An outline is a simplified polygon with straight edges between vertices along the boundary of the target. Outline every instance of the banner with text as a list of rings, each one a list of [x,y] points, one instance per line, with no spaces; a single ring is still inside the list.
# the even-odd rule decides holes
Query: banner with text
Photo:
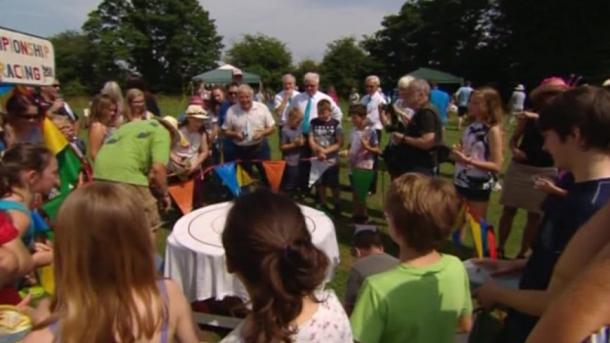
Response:
[[[0,27],[0,83],[22,84],[29,85],[51,85],[55,77],[55,59],[53,46],[51,42],[45,39],[17,32],[4,28]]]

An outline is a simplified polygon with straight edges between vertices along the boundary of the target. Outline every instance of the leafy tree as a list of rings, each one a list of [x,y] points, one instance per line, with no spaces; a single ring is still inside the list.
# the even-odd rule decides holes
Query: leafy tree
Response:
[[[198,73],[215,67],[222,48],[221,37],[217,34],[214,22],[196,0],[103,0],[96,10],[92,11],[83,27],[93,45],[96,56],[94,66],[98,77],[106,79],[110,77],[122,78],[127,71],[138,72],[153,89],[175,92],[181,90],[191,77]]]
[[[56,77],[63,83],[62,92],[66,95],[84,94],[89,86],[93,89],[94,85],[90,81],[90,77],[93,73],[92,62],[93,55],[91,54],[89,41],[85,35],[76,31],[65,31],[50,38],[55,50],[56,66]]]
[[[226,61],[238,67],[260,75],[263,83],[272,89],[277,89],[281,88],[281,76],[291,70],[292,56],[285,44],[278,39],[261,34],[253,35],[246,34],[241,41],[236,42],[226,53]]]
[[[302,84],[303,79],[304,75],[308,72],[319,72],[320,70],[320,65],[314,61],[310,59],[304,59],[293,69],[292,73],[295,77],[296,79],[297,85]]]
[[[351,37],[345,37],[329,43],[320,67],[322,76],[322,82],[326,85],[333,85],[336,89],[338,93],[344,96],[348,94],[352,87],[357,87],[361,85],[368,72],[370,72],[370,62],[369,57],[365,51],[357,45],[355,38]]]

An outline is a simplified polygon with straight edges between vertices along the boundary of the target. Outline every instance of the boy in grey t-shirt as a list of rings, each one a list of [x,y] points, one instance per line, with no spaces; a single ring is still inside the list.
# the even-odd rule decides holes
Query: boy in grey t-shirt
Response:
[[[368,276],[386,271],[398,265],[399,260],[389,254],[385,253],[381,237],[376,226],[372,225],[364,225],[356,224],[356,228],[353,239],[352,254],[358,259],[351,269],[348,277],[344,303],[345,310],[349,316],[355,304],[361,285]]]

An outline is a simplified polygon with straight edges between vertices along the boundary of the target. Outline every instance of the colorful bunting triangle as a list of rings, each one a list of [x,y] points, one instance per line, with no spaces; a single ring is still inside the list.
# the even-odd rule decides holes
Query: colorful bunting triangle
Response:
[[[282,160],[277,161],[263,161],[262,163],[265,170],[266,176],[271,188],[273,192],[279,192],[280,187],[284,171],[286,166],[286,162]]]

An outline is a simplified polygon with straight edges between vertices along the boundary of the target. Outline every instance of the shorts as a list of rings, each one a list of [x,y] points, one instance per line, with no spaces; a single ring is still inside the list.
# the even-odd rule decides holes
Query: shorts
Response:
[[[329,167],[322,175],[319,182],[319,185],[328,187],[333,189],[338,188],[339,188],[339,168],[338,164],[333,166]]]
[[[146,217],[148,220],[151,229],[156,229],[162,226],[163,223],[160,216],[159,211],[158,203],[156,199],[150,191],[149,187],[145,186],[141,186],[129,184],[121,184],[134,195],[141,205]]]
[[[468,111],[468,107],[466,106],[459,106],[458,109],[458,116],[461,117],[466,115]]]
[[[455,187],[458,194],[464,199],[469,201],[478,202],[488,202],[490,198],[491,193],[491,189],[487,190],[479,189],[473,189],[462,187],[456,185]]]

